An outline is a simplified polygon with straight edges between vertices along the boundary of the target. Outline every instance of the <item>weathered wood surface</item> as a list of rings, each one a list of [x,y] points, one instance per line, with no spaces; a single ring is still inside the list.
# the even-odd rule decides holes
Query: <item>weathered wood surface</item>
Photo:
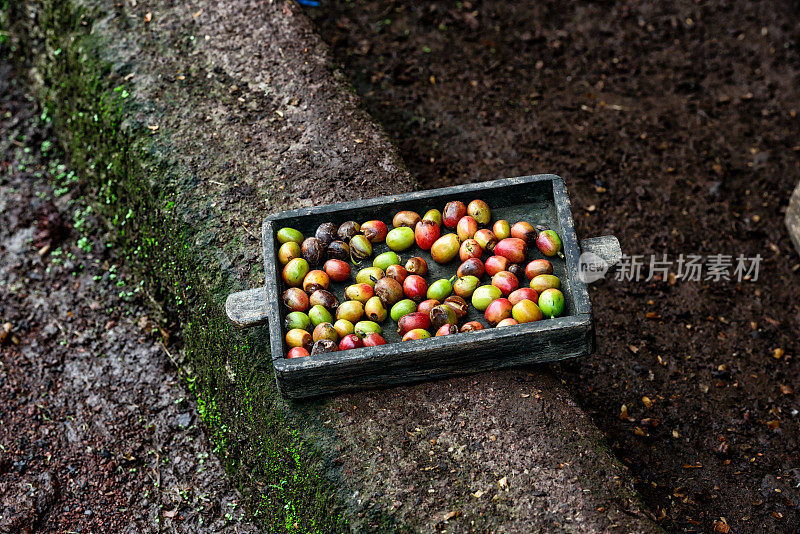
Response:
[[[788,231],[791,238],[797,251],[800,255],[800,184],[799,182],[791,197],[785,220]]]
[[[621,261],[622,257],[621,247],[618,239],[614,236],[599,236],[601,237],[588,238],[581,240],[580,245],[582,253],[590,252],[597,255],[605,262],[607,266],[612,267]]]
[[[246,328],[266,324],[268,320],[268,305],[266,291],[265,287],[260,287],[238,292],[229,295],[226,300],[225,307],[226,314],[230,321],[238,328]]]
[[[562,179],[554,175],[538,175],[514,178],[283,212],[267,217],[263,227],[263,242],[268,320],[272,357],[279,389],[288,397],[304,397],[354,389],[389,385],[542,361],[550,361],[589,354],[594,350],[591,308],[586,285],[578,276],[580,250],[574,228],[568,195]],[[364,221],[371,219],[390,221],[397,211],[407,209],[423,212],[452,200],[470,201],[476,198],[484,199],[493,208],[493,216],[511,221],[524,220],[545,224],[558,231],[563,243],[565,259],[551,258],[555,273],[561,280],[566,302],[564,317],[502,329],[488,329],[467,335],[445,336],[400,344],[393,323],[384,323],[384,336],[389,343],[383,346],[289,360],[285,356],[283,320],[287,311],[280,305],[283,285],[278,276],[275,233],[282,227],[296,228],[306,235],[313,235],[318,225],[327,220],[339,224],[348,220]],[[455,273],[456,264],[441,265],[429,260],[429,281],[450,277]],[[465,320],[481,319],[483,315],[472,307]],[[597,248],[608,251],[614,244],[601,239]],[[237,317],[246,317],[261,313],[247,302],[250,310]],[[341,294],[347,283],[333,284],[334,292]],[[374,245],[376,255],[384,251],[384,245]],[[407,254],[426,256],[414,247]]]

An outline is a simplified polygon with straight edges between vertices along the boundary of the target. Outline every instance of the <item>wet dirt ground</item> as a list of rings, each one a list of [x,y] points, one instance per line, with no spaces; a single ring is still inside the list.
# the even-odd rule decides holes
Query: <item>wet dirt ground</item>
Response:
[[[394,138],[407,165],[427,188],[551,171],[566,178],[580,237],[615,233],[628,255],[643,255],[642,281],[608,279],[592,285],[599,351],[590,358],[553,367],[605,434],[612,449],[633,472],[641,495],[668,531],[795,532],[800,526],[800,462],[797,445],[800,434],[800,258],[791,246],[783,222],[788,197],[800,177],[800,84],[800,14],[794,2],[448,2],[334,2],[309,11],[371,113]],[[757,280],[706,280],[708,257],[718,254],[761,258]],[[706,267],[699,282],[665,274],[648,280],[650,255],[665,255],[675,276],[679,255],[700,254]]]
[[[106,243],[103,228],[76,192],[76,177],[61,162],[48,121],[4,58],[6,51],[0,48],[0,341],[0,532],[255,532],[239,504],[240,496],[229,482],[202,429],[194,397],[183,387],[172,359],[181,357],[169,342],[169,326],[148,316],[144,297]]]

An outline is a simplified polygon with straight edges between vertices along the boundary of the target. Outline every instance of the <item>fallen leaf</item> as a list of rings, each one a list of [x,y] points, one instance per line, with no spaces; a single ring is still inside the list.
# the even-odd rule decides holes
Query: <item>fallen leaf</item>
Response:
[[[147,23],[151,22],[152,18],[152,14],[151,12],[147,12],[145,15],[144,19]]]
[[[459,511],[451,511],[444,515],[444,521],[447,521],[454,518],[459,516],[462,513]]]
[[[771,429],[775,429],[780,428],[780,421],[778,420],[771,420],[766,423],[767,428]]]
[[[478,498],[480,498],[486,493],[481,490],[475,491],[477,492],[472,493],[473,497]]]
[[[773,352],[773,358],[778,359],[782,358],[785,352],[783,348],[775,348]]]
[[[645,396],[643,396],[641,400],[646,407],[648,409],[652,408],[653,404],[653,402],[649,397]]]
[[[500,489],[508,490],[508,481],[506,476],[504,476],[497,482]]]
[[[790,395],[794,392],[793,391],[790,386],[789,386],[785,384],[781,384],[779,387],[781,391],[784,395]]]

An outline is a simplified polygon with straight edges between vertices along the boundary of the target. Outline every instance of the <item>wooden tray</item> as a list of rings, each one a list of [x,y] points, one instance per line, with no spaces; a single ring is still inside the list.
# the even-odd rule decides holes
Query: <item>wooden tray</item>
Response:
[[[265,287],[231,294],[226,301],[226,314],[237,327],[248,327],[268,323],[272,358],[278,387],[283,395],[290,398],[308,397],[358,389],[413,382],[525,364],[553,361],[586,355],[594,352],[594,331],[591,306],[585,283],[578,277],[580,252],[592,251],[609,266],[619,261],[621,253],[618,241],[612,235],[577,242],[566,188],[562,179],[554,175],[534,175],[288,211],[268,216],[263,225],[263,251],[265,270]],[[281,299],[285,286],[280,275],[276,234],[281,227],[292,227],[311,237],[322,222],[382,220],[390,226],[394,214],[401,210],[412,210],[422,214],[432,208],[442,209],[447,202],[458,199],[465,203],[477,198],[485,200],[492,210],[492,220],[505,219],[512,223],[521,220],[547,225],[558,232],[562,240],[565,258],[551,258],[555,273],[561,280],[567,307],[562,317],[514,326],[399,343],[395,323],[389,318],[382,324],[386,345],[290,359],[286,358],[284,319],[288,311]],[[458,258],[442,266],[431,260],[429,254],[415,246],[400,254],[403,261],[414,255],[428,259],[428,283],[453,276],[459,265]],[[333,284],[331,289],[342,302],[345,287],[355,281],[355,267],[352,279],[344,283]],[[471,307],[464,321],[479,319],[486,325],[482,313]],[[374,245],[374,255],[363,262],[369,267],[374,256],[389,249],[384,243]],[[543,256],[535,250],[528,253],[529,260]]]

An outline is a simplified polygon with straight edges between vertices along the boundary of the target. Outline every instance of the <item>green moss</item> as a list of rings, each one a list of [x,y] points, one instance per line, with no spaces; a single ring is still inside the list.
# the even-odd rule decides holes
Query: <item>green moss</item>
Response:
[[[69,0],[49,0],[39,9],[40,42],[35,35],[19,49],[39,48],[31,57],[41,80],[39,96],[47,116],[52,117],[72,166],[80,177],[79,187],[107,223],[118,250],[136,270],[166,318],[179,324],[185,357],[180,372],[194,395],[216,452],[244,495],[253,516],[267,531],[310,532],[337,532],[349,529],[329,480],[323,476],[322,458],[309,447],[297,425],[286,416],[275,387],[265,333],[244,334],[231,329],[220,307],[221,297],[231,290],[221,273],[208,272],[202,248],[196,246],[198,230],[183,222],[191,207],[182,205],[179,185],[189,177],[178,174],[177,166],[164,163],[171,159],[167,143],[158,143],[146,126],[134,124],[138,110],[131,95],[134,89],[124,86],[110,67],[96,60],[103,43],[87,32],[93,13],[77,11]],[[9,26],[20,25],[14,36],[26,36],[24,7],[3,3],[3,20],[8,19]],[[236,242],[226,244],[234,250]],[[160,139],[170,134],[161,131]]]

